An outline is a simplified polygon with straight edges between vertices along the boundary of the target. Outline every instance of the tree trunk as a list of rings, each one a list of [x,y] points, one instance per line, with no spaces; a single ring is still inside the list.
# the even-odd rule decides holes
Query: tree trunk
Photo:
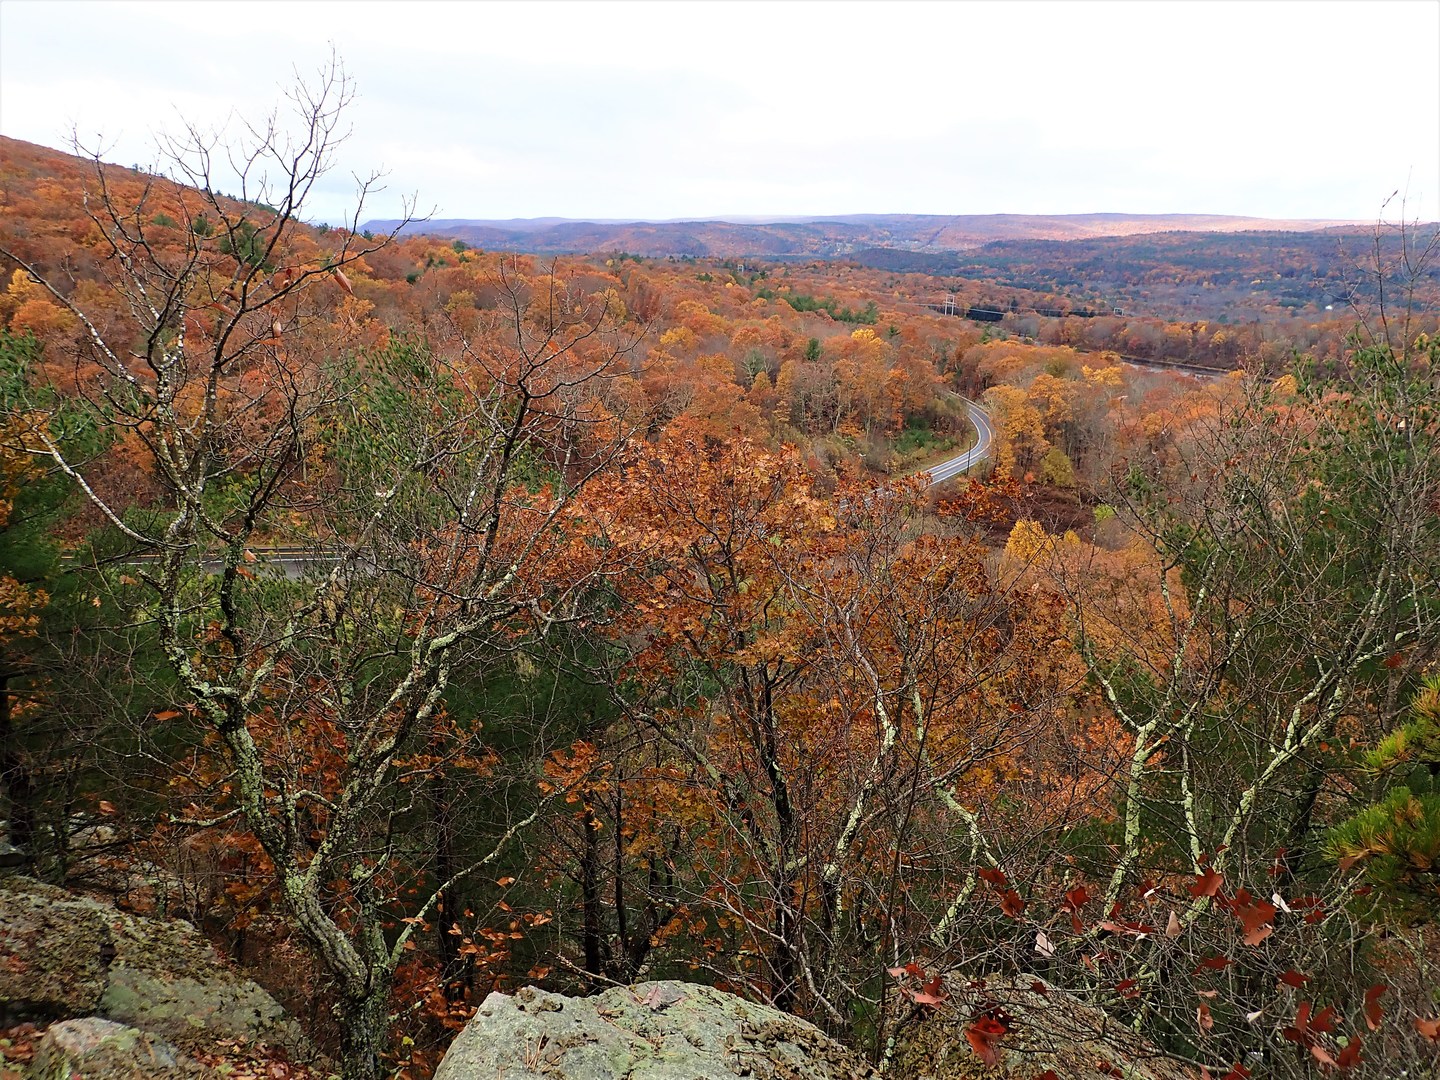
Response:
[[[0,676],[0,783],[6,803],[9,827],[9,841],[18,851],[23,866],[34,861],[33,847],[35,794],[32,777],[19,750],[13,724],[12,699],[9,689],[9,676]]]
[[[388,1001],[385,993],[373,992],[362,999],[342,998],[336,1012],[341,1034],[341,1075],[344,1080],[379,1080],[386,1075],[381,1059],[388,1040]]]
[[[773,982],[771,1000],[773,1007],[784,1012],[793,1012],[796,1004],[799,969],[796,953],[796,942],[798,935],[798,923],[792,902],[793,883],[787,878],[780,881],[775,896],[776,909],[773,922],[775,941],[771,962]]]
[[[584,965],[586,973],[597,976],[603,973],[601,913],[600,909],[598,824],[593,814],[586,811],[582,823],[584,838],[581,867],[582,919],[582,930]]]

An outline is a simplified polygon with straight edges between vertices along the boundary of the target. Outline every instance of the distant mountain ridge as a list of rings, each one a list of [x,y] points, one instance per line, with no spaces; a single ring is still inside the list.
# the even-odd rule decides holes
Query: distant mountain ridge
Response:
[[[493,220],[450,218],[411,223],[402,231],[461,240],[478,247],[553,254],[623,251],[648,257],[685,256],[708,258],[745,257],[838,257],[876,248],[935,254],[963,252],[1002,240],[1077,240],[1168,232],[1310,232],[1335,228],[1370,227],[1373,222],[1305,219],[1295,220],[1204,214],[1159,214],[1094,213],[1062,215],[987,214],[965,215],[860,214],[823,216],[738,216],[733,218],[666,220],[586,220],[555,218]],[[367,221],[364,227],[376,232],[392,232],[403,224],[394,218]]]

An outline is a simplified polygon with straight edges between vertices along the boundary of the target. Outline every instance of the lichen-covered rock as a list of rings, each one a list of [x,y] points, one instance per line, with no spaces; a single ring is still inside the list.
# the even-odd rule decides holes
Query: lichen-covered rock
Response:
[[[269,1043],[302,1060],[313,1053],[300,1030],[268,993],[226,966],[203,937],[187,922],[133,916],[104,903],[21,877],[0,878],[0,1013],[42,1019],[96,1015],[150,1032],[183,1047],[208,1045],[219,1039]]]
[[[977,980],[946,980],[947,999],[940,1007],[918,1010],[897,1032],[897,1051],[886,1080],[1030,1080],[1049,1071],[1066,1080],[1103,1080],[1119,1074],[1130,1080],[1194,1080],[1195,1069],[1166,1055],[1112,1017],[1030,974]],[[976,1052],[965,1033],[974,1026],[993,1034],[989,1046],[996,1062],[990,1066]],[[980,1024],[988,1016],[993,1024]]]
[[[96,912],[94,903],[23,877],[0,877],[0,1014],[42,1018],[84,1016],[96,1011],[107,984],[106,961],[112,948],[108,925]]]
[[[525,986],[513,996],[490,994],[442,1060],[434,1080],[562,1080],[791,1080],[864,1080],[875,1075],[861,1059],[803,1020],[708,987],[665,980],[612,989],[591,998],[572,998]]]
[[[214,1071],[187,1057],[172,1045],[157,1037],[115,1022],[92,1017],[64,1021],[51,1025],[38,1044],[29,1071],[30,1080],[215,1080]]]

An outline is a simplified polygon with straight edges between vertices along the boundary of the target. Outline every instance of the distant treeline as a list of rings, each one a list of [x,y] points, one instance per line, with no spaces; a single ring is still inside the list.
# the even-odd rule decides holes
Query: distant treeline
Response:
[[[1338,309],[1372,300],[1372,285],[1360,268],[1372,263],[1377,245],[1388,262],[1399,254],[1402,238],[1399,229],[1367,230],[1351,227],[1309,232],[1176,232],[1071,240],[1001,240],[964,252],[934,253],[885,248],[867,248],[847,257],[864,266],[896,272],[912,272],[1075,298],[1083,302],[1059,310],[1069,315],[1103,314],[1112,308],[1165,318],[1226,318],[1233,323],[1281,314],[1319,316],[1327,307]],[[1440,268],[1430,265],[1417,283],[1421,298],[1440,305]],[[1424,249],[1440,227],[1429,224],[1409,227],[1407,239],[1413,249]],[[1096,297],[1105,298],[1097,311]]]

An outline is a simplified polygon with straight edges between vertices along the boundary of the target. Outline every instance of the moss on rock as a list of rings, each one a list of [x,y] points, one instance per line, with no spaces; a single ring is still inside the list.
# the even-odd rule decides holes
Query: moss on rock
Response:
[[[268,993],[227,966],[193,926],[178,920],[153,919],[122,912],[110,905],[21,877],[0,878],[0,1001],[13,1017],[51,1018],[96,1015],[151,1032],[184,1047],[208,1045],[218,1038],[269,1043],[300,1060],[314,1055],[300,1029]]]

